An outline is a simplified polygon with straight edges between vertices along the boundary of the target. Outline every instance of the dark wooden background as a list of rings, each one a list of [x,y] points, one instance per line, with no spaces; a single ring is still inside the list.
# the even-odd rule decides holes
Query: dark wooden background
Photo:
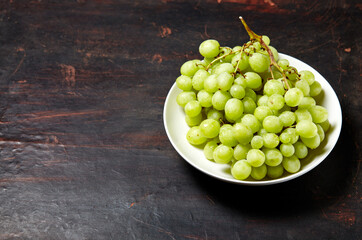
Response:
[[[34,0],[3,0],[0,4],[0,239],[189,239],[193,240],[256,239],[361,239],[361,176],[359,172],[361,159],[361,79],[362,5],[360,1],[298,0],[202,0],[198,1],[166,0],[151,1],[141,0],[56,1]],[[171,146],[164,129],[162,115],[165,97],[178,75],[181,64],[188,59],[199,58],[198,45],[207,38],[217,38],[222,45],[234,46],[249,40],[238,19],[241,14],[257,33],[268,35],[278,50],[306,62],[322,74],[334,88],[342,105],[343,127],[339,141],[329,157],[315,169],[302,177],[280,185],[261,187],[238,186],[218,181],[198,171],[185,162]]]

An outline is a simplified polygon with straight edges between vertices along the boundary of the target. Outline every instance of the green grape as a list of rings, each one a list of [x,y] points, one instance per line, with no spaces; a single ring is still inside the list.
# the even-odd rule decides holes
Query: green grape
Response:
[[[205,137],[209,138],[213,138],[217,136],[218,136],[220,128],[220,123],[217,121],[213,119],[207,119],[203,121],[202,121],[200,125],[200,128],[201,132]]]
[[[184,76],[192,77],[199,69],[195,62],[192,60],[188,60],[190,61],[185,62],[181,67],[180,71],[181,75],[186,75]]]
[[[234,46],[232,50],[233,52],[240,51],[242,48],[242,46],[236,46],[235,47]]]
[[[206,67],[207,66],[208,66],[211,62],[215,60],[215,58],[204,58],[203,61]]]
[[[203,152],[204,150],[204,154],[207,159],[212,160],[213,160],[213,153],[215,149],[218,145],[216,140],[210,140],[212,141],[207,142],[205,146]]]
[[[290,111],[283,111],[279,116],[279,118],[282,123],[284,127],[288,127],[292,125],[293,125],[296,120],[296,116],[294,112]]]
[[[279,137],[274,133],[267,133],[262,136],[263,138],[263,143],[264,147],[270,148],[274,148],[278,146],[279,144]]]
[[[261,78],[257,73],[253,72],[247,72],[243,75],[245,75],[246,83],[247,87],[252,89],[256,89],[260,87],[262,83],[262,79]]]
[[[202,135],[204,134],[202,134],[199,126],[195,126],[190,128],[186,136],[187,139],[190,144],[195,145],[200,145],[206,142],[207,140],[207,138]]]
[[[225,62],[230,63],[234,55],[235,54],[231,54],[232,50],[231,48],[227,47],[221,47],[220,50],[219,56],[220,54],[220,56],[224,56],[223,58],[223,62]]]
[[[228,146],[233,147],[237,145],[238,143],[236,139],[234,137],[233,131],[233,127],[229,124],[223,124],[225,125],[221,126],[219,133],[219,138],[221,143]],[[235,156],[235,150],[234,152],[234,158]],[[239,158],[238,160],[240,160]]]
[[[282,81],[283,86],[285,89],[294,88],[295,86],[294,82],[291,81],[287,79],[286,83],[285,81]]]
[[[215,109],[220,110],[224,110],[226,102],[231,98],[231,96],[229,92],[224,92],[219,90],[213,95],[212,100],[212,104]]]
[[[244,108],[244,113],[252,113],[250,114],[254,113],[254,112],[256,108],[256,104],[254,100],[252,98],[248,97],[244,97],[242,101]]]
[[[215,109],[211,109],[211,110],[207,112],[207,118],[209,119],[213,119],[217,121],[222,122],[222,121],[224,118],[224,114],[221,112]]]
[[[202,61],[198,59],[197,59],[193,60],[193,61],[199,69],[205,69],[207,65]]]
[[[274,70],[272,71],[274,78],[274,79],[278,79],[283,78],[283,76],[281,72],[278,71],[280,70]],[[270,78],[272,78],[272,76],[270,73]]]
[[[254,115],[261,123],[265,118],[265,117],[269,116],[273,114],[271,109],[269,107],[265,106],[259,106],[255,109],[254,114]]]
[[[235,84],[233,85],[232,85],[229,92],[230,92],[231,96],[235,98],[240,99],[244,98],[245,94],[245,89],[241,85]]]
[[[209,76],[204,80],[204,88],[207,92],[212,93],[216,92],[218,89],[218,83],[217,76],[214,74],[213,74]]]
[[[242,117],[241,122],[242,123],[247,126],[251,129],[253,133],[257,132],[261,127],[261,125],[257,118],[254,115],[250,114],[246,114]]]
[[[234,157],[237,161],[238,160],[246,159],[247,154],[251,148],[250,144],[244,144],[246,145],[241,144],[237,144],[234,149]]]
[[[204,87],[204,80],[210,75],[207,71],[203,69],[199,69],[194,75],[192,78],[192,85],[194,89],[198,91],[203,89]]]
[[[202,108],[200,103],[197,100],[193,100],[189,102],[185,105],[185,113],[190,117],[195,117],[199,114],[201,113]]]
[[[306,109],[299,109],[299,108],[294,112],[296,116],[296,122],[301,122],[299,121],[305,120],[312,121],[312,116],[308,110]]]
[[[285,73],[286,77],[291,81],[296,81],[298,74],[298,73],[297,69],[291,66],[285,71]]]
[[[282,162],[282,165],[285,170],[290,173],[295,173],[300,170],[301,165],[299,159],[294,155],[290,156],[292,157],[285,157]]]
[[[314,137],[308,138],[307,138],[300,136],[300,138],[302,141],[308,148],[313,149],[317,148],[320,144],[320,138],[318,134],[317,133]]]
[[[252,167],[252,170],[250,175],[253,179],[257,180],[261,180],[266,176],[267,172],[267,166],[264,164],[258,167]]]
[[[202,114],[201,113],[199,114],[198,115],[194,117],[190,117],[187,115],[185,115],[185,120],[187,124],[189,127],[196,126],[197,126],[202,122],[203,118]]]
[[[202,90],[197,93],[197,100],[201,103],[199,104],[203,107],[211,107],[212,105],[212,98],[213,94],[208,92],[204,90]]]
[[[213,109],[212,107],[203,107],[202,110],[204,114],[205,112],[205,115],[207,115],[209,111]],[[199,100],[198,99],[198,101],[199,101]],[[200,102],[200,104],[201,104],[201,103]]]
[[[283,125],[279,117],[271,115],[272,116],[269,116],[265,117],[262,124],[264,129],[271,133],[278,133],[282,131],[283,127]]]
[[[307,109],[311,107],[316,105],[316,102],[314,98],[310,97],[303,97],[299,105],[298,106],[299,109]]]
[[[317,105],[309,108],[308,110],[310,113],[312,117],[314,123],[320,123],[325,122],[328,118],[328,110],[321,106]]]
[[[310,92],[310,87],[307,81],[302,79],[300,80],[295,83],[295,87],[301,90],[302,91],[304,96],[308,96]]]
[[[212,58],[216,57],[219,53],[220,49],[220,45],[218,41],[211,39],[207,40],[206,40],[200,44],[199,49],[200,54],[204,57],[207,58]]]
[[[320,142],[322,142],[325,138],[325,133],[322,127],[318,124],[316,124],[317,128],[317,132],[320,138]]]
[[[249,97],[250,98],[255,102],[256,102],[257,94],[253,90],[249,88],[245,88],[245,97]]]
[[[249,67],[249,57],[244,53],[239,53],[235,55],[234,55],[231,61],[231,64],[235,67],[233,68],[238,68],[239,71],[243,71]]]
[[[213,158],[216,163],[225,164],[229,163],[232,159],[233,155],[233,150],[231,147],[221,144],[214,149],[213,154]]]
[[[234,158],[233,157],[229,163],[231,169],[234,165],[238,160],[237,160]]]
[[[237,141],[242,144],[246,144],[250,142],[253,136],[252,130],[247,126],[241,123],[237,123],[233,125],[234,129],[234,136]]]
[[[222,91],[229,91],[234,81],[234,79],[232,75],[226,72],[221,72],[217,77],[218,85],[218,89]]]
[[[314,97],[320,94],[322,90],[321,84],[318,81],[314,81],[313,84],[310,85],[310,93],[309,93],[311,97]]]
[[[268,99],[268,103],[267,103],[269,108],[273,110],[277,110],[282,109],[285,103],[284,98],[282,95],[278,94],[275,94],[271,95]]]
[[[207,116],[208,119],[212,119],[216,120],[220,122],[224,119],[224,117],[223,113],[215,109],[210,109],[212,110],[208,111]]]
[[[288,135],[292,138],[291,139],[290,143],[293,144],[299,139],[299,135],[297,133],[295,128],[288,128],[284,130],[283,133],[285,133],[290,134]]]
[[[279,146],[280,152],[281,152],[283,156],[287,157],[291,157],[295,152],[295,149],[293,145],[291,144],[284,144],[284,143]]]
[[[214,71],[214,75],[215,74],[217,75],[225,72],[231,74],[234,72],[234,68],[232,64],[230,63],[222,63],[216,67]]]
[[[279,136],[280,142],[281,142],[285,144],[287,144],[291,142],[292,138],[293,137],[289,134],[285,132],[282,132]]]
[[[265,156],[263,152],[261,150],[257,149],[252,149],[247,153],[247,157],[246,159],[249,164],[253,167],[258,167],[262,165],[265,161]]]
[[[256,135],[252,138],[251,143],[251,145],[253,149],[259,149],[263,147],[263,137],[258,135]]]
[[[284,70],[288,69],[289,65],[289,61],[286,59],[281,59],[278,61],[278,65]]]
[[[262,152],[263,151],[265,155],[265,164],[269,166],[279,166],[283,159],[283,155],[282,154],[278,149],[274,148],[271,149],[267,148],[263,148]]]
[[[279,60],[279,56],[278,52],[273,46],[269,46],[269,48],[271,51],[276,62],[277,61]]]
[[[238,180],[243,180],[249,177],[251,173],[252,169],[252,168],[249,163],[245,160],[240,160],[242,161],[237,161],[233,166],[231,170],[231,173],[234,178]]]
[[[263,137],[265,134],[269,133],[263,128],[259,129],[259,131],[257,132],[257,136],[258,135]]]
[[[299,136],[306,138],[311,138],[317,135],[317,126],[311,121],[306,120],[302,120],[298,122],[296,126],[296,131]]]
[[[327,132],[330,126],[329,120],[327,118],[327,120],[321,123],[318,124],[322,127],[322,128],[324,132]]]
[[[243,104],[241,100],[234,98],[232,98],[228,100],[225,105],[225,114],[226,118],[234,121],[242,116],[244,108]]]
[[[304,95],[303,94],[303,93],[300,89],[296,88],[291,88],[286,92],[284,96],[286,104],[291,107],[295,107],[299,105]]]
[[[269,80],[265,83],[263,91],[265,95],[270,96],[274,94],[277,94],[284,95],[285,92],[283,84],[280,80]]]
[[[262,39],[265,44],[268,45],[270,44],[270,38],[268,36],[264,35],[262,35]]]
[[[252,46],[253,46],[256,51],[259,51],[261,49],[261,45],[260,42],[254,42]]]
[[[219,59],[218,61],[214,62],[209,69],[209,73],[210,71],[212,75],[213,74],[218,75],[214,73],[216,72],[215,71],[220,64],[222,64],[222,61],[221,63]]]
[[[295,144],[294,142],[295,153],[296,157],[300,159],[301,159],[305,158],[308,154],[308,150],[307,146],[303,143],[299,141],[298,140]]]
[[[196,96],[195,92],[191,91],[184,91],[179,94],[178,95],[176,99],[177,104],[181,106],[181,107],[185,107],[187,103],[191,101],[196,100]]]
[[[262,134],[263,139],[263,143],[264,147],[270,148],[274,148],[278,146],[279,144],[279,137],[274,133],[267,133],[263,135]]]
[[[300,76],[300,78],[307,81],[309,85],[312,85],[314,83],[315,79],[315,77],[313,73],[307,70],[304,70],[299,72]]]
[[[234,83],[241,86],[245,89],[246,87],[246,80],[241,74],[239,77],[238,75],[234,81]]]
[[[257,101],[257,106],[268,106],[268,96],[266,95],[262,95]]]
[[[176,79],[176,84],[178,88],[185,91],[189,91],[192,90],[192,82],[191,78],[187,76],[182,75],[180,76]]]
[[[282,176],[284,172],[284,168],[281,163],[280,165],[274,166],[267,166],[267,176],[273,179],[274,179],[278,178]]]
[[[284,103],[283,109],[282,107],[279,111],[278,109],[279,115],[285,111],[292,111],[292,108],[288,106],[285,104]]]
[[[249,64],[250,66],[253,70],[254,71],[258,73],[264,72],[268,70],[270,63],[270,61],[268,57],[260,53],[254,53],[253,55],[249,57]]]

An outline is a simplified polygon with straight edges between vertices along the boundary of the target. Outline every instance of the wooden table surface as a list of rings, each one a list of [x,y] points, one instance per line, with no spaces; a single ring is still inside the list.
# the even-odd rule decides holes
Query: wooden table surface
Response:
[[[361,81],[362,3],[351,0],[332,1],[296,0],[205,0],[193,1],[171,0],[109,0],[35,1],[3,0],[0,6],[0,239],[189,239],[193,240],[260,239],[361,239],[361,176],[359,172],[361,159]],[[233,46],[244,43],[249,38],[238,19],[241,14],[257,33],[268,35],[278,50],[308,63],[327,79],[339,97],[343,113],[343,125],[340,139],[329,157],[314,170],[295,180],[277,185],[262,187],[245,187],[222,182],[199,172],[182,159],[169,142],[163,124],[163,110],[165,97],[178,75],[181,64],[189,59],[199,58],[198,45],[207,38],[217,38],[222,45]]]

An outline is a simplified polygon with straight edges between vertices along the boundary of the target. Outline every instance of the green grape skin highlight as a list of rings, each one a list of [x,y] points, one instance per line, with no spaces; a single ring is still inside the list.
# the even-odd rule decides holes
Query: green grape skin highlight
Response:
[[[196,100],[193,100],[189,102],[185,105],[185,111],[186,115],[188,115],[190,117],[194,117],[201,113],[202,108],[200,103]]]
[[[238,180],[243,180],[249,177],[251,173],[252,169],[252,168],[249,163],[245,160],[240,160],[235,163],[231,169],[231,173],[234,178]]]
[[[203,152],[204,150],[204,154],[207,159],[212,160],[213,160],[213,153],[215,149],[218,145],[216,140],[212,140],[206,143]]]
[[[182,75],[180,76],[176,79],[176,81],[177,87],[181,89],[181,90],[188,91],[192,90],[192,80],[191,78],[187,76]]]
[[[190,144],[195,145],[200,145],[206,142],[207,140],[207,138],[202,135],[204,134],[202,134],[199,126],[195,126],[190,128],[186,136],[187,139]]]
[[[202,134],[207,138],[213,138],[218,136],[219,135],[220,127],[220,123],[217,121],[213,119],[207,119],[203,121],[202,121],[200,125],[200,129]]]
[[[195,92],[191,91],[184,91],[179,94],[178,95],[176,99],[177,104],[182,107],[185,107],[187,103],[191,101],[196,100],[196,96]]]
[[[233,149],[229,146],[225,146],[227,145],[220,144],[214,149],[213,154],[213,158],[216,163],[225,164],[229,163],[231,160],[233,156]]]
[[[217,40],[209,39],[210,40],[206,40],[200,44],[199,49],[200,54],[204,57],[207,58],[213,58],[217,56],[219,54],[220,50],[220,45],[218,41]]]
[[[264,164],[258,167],[252,167],[252,170],[250,174],[251,177],[256,180],[261,180],[266,176],[267,172],[267,166]]]

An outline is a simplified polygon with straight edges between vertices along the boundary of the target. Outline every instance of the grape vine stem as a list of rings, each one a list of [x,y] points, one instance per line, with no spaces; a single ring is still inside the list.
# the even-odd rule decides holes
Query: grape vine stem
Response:
[[[290,87],[288,83],[288,81],[283,69],[279,66],[275,60],[272,52],[266,43],[263,41],[262,36],[258,35],[252,31],[246,23],[244,19],[240,16],[239,18],[244,26],[244,27],[247,32],[249,36],[251,41],[255,40],[259,42],[266,50],[268,53],[270,60],[271,63],[270,66],[273,66],[277,68],[281,73],[283,77],[283,79],[288,90]],[[272,70],[271,73],[272,75]]]

